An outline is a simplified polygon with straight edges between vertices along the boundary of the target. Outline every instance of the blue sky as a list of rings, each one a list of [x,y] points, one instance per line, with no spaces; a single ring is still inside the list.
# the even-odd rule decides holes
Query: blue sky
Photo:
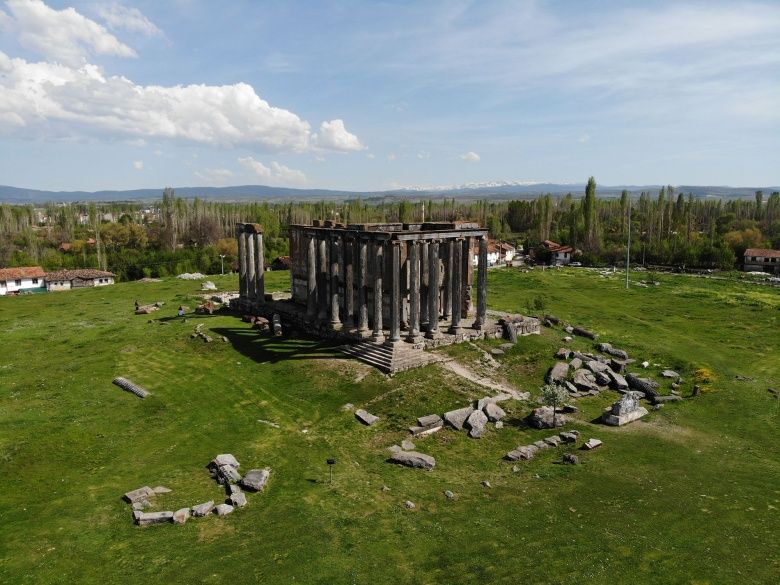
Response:
[[[780,183],[780,2],[645,2],[576,0],[551,2],[367,2],[200,2],[187,0],[103,2],[0,0],[0,184],[58,190],[130,189],[167,186],[252,184],[364,190],[510,180],[583,183],[591,174],[602,184],[690,184],[768,186]]]

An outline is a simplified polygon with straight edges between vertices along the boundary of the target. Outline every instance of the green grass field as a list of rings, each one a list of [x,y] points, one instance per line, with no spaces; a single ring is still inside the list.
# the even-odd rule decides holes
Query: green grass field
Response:
[[[450,429],[416,441],[419,450],[437,457],[432,473],[386,464],[386,447],[403,439],[417,416],[459,407],[487,392],[435,365],[387,378],[359,363],[341,358],[332,346],[314,340],[262,337],[233,315],[172,319],[179,304],[194,306],[200,283],[170,280],[0,300],[0,582],[5,583],[513,583],[780,583],[780,400],[767,389],[780,390],[780,290],[683,276],[662,276],[660,287],[624,289],[622,279],[573,270],[524,273],[503,268],[489,273],[490,308],[526,314],[529,301],[543,298],[544,311],[593,329],[633,357],[682,372],[689,397],[695,368],[708,367],[716,377],[705,393],[666,407],[623,429],[590,423],[618,394],[610,393],[577,401],[580,411],[570,427],[605,441],[602,449],[581,454],[582,466],[556,465],[565,447],[547,450],[515,472],[502,456],[512,448],[552,434],[527,428],[522,419],[534,405],[511,402],[506,427],[475,440]],[[217,453],[233,452],[245,468],[270,466],[273,471],[266,493],[249,496],[249,505],[229,516],[192,519],[185,525],[135,526],[122,493],[144,485],[165,485],[174,491],[157,498],[158,510],[172,510],[225,496],[204,467]],[[523,338],[501,360],[496,376],[536,394],[564,332],[546,328],[541,335]],[[383,417],[374,427],[364,427],[340,407],[349,401]],[[143,401],[110,384],[115,375],[128,377],[153,393]],[[479,351],[464,344],[442,350],[467,364],[477,361]],[[149,317],[132,314],[134,302],[165,301],[163,308]],[[216,338],[210,345],[189,336],[199,322]],[[287,273],[271,273],[268,288],[287,288]],[[236,287],[236,277],[214,277],[219,286]],[[337,458],[332,485],[324,460]],[[589,349],[587,340],[575,339],[573,348]],[[453,501],[442,496],[446,488],[458,494]],[[417,509],[404,509],[407,498]]]

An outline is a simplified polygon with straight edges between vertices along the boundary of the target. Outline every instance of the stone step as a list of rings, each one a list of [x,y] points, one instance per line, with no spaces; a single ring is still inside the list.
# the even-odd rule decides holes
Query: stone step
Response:
[[[386,373],[391,373],[425,365],[437,359],[420,349],[400,345],[395,347],[382,345],[371,342],[360,342],[353,345],[341,347],[342,352]]]

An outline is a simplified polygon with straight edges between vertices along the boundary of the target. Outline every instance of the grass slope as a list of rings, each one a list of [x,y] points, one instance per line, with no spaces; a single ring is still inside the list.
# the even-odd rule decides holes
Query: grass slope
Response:
[[[420,449],[438,458],[432,473],[387,465],[385,447],[406,437],[404,430],[417,416],[461,406],[484,391],[434,365],[388,379],[356,362],[341,359],[330,345],[311,340],[260,337],[237,318],[224,315],[168,321],[182,302],[192,307],[199,283],[171,280],[0,300],[0,583],[436,583],[511,582],[776,583],[780,574],[777,536],[780,532],[780,402],[766,388],[780,389],[780,295],[777,290],[678,276],[663,277],[659,287],[623,289],[621,280],[575,270],[524,274],[514,270],[490,271],[490,307],[520,313],[532,298],[543,297],[548,312],[593,329],[637,358],[678,370],[690,381],[695,368],[707,366],[717,377],[706,394],[669,406],[624,429],[608,428],[590,423],[616,395],[579,400],[580,413],[570,427],[605,440],[604,448],[583,455],[584,465],[569,468],[555,464],[564,448],[547,450],[515,472],[501,457],[512,448],[551,434],[528,428],[522,420],[532,404],[510,403],[507,427],[475,441],[450,429],[416,442]],[[267,493],[249,496],[249,506],[227,517],[192,520],[183,526],[135,527],[121,493],[143,485],[166,485],[174,492],[157,498],[160,509],[173,509],[224,496],[203,467],[214,455],[232,451],[246,468],[272,466],[273,472]],[[546,329],[541,336],[525,337],[503,357],[497,373],[524,390],[536,390],[564,333]],[[340,407],[349,401],[383,417],[373,428],[362,427]],[[153,395],[142,401],[110,384],[120,374],[148,388]],[[135,300],[167,302],[152,318],[131,314]],[[441,350],[466,363],[477,363],[480,353],[463,345]],[[230,341],[207,344],[188,336],[197,324]],[[286,288],[286,273],[271,273],[268,288]],[[327,483],[326,457],[337,458],[333,485]],[[235,286],[234,277],[214,278],[223,287]],[[413,512],[402,508],[408,498],[418,505]],[[457,493],[455,501],[442,497],[445,488]],[[587,349],[586,340],[576,339],[573,347]]]

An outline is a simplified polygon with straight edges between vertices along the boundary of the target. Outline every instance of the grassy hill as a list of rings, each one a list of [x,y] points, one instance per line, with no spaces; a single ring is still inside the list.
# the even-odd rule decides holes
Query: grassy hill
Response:
[[[522,420],[533,404],[510,402],[507,425],[476,440],[450,429],[416,441],[419,450],[437,457],[437,468],[430,473],[386,464],[386,447],[402,440],[416,417],[461,406],[487,392],[435,365],[388,378],[361,364],[341,358],[331,345],[314,340],[262,337],[232,315],[174,319],[178,304],[194,305],[200,284],[187,281],[136,282],[101,288],[0,300],[0,583],[565,583],[776,583],[780,574],[780,400],[767,389],[780,390],[780,290],[732,282],[664,275],[658,287],[623,289],[622,279],[573,270],[524,273],[509,269],[489,272],[490,308],[525,313],[536,298],[546,311],[594,330],[641,361],[650,360],[653,375],[666,366],[683,373],[688,398],[695,368],[708,367],[716,377],[705,394],[666,407],[623,429],[590,423],[618,395],[611,392],[578,401],[579,412],[570,427],[605,441],[602,449],[581,454],[582,466],[555,465],[567,447],[546,450],[516,471],[502,457],[510,449],[552,434],[528,428]],[[233,453],[246,468],[270,466],[273,471],[266,493],[249,496],[249,505],[228,516],[193,519],[183,526],[136,527],[121,494],[136,487],[165,485],[174,491],[157,497],[158,509],[172,510],[225,496],[204,468],[217,453]],[[525,337],[503,357],[494,375],[535,394],[564,333],[546,328],[540,336]],[[115,375],[128,377],[153,393],[143,401],[110,384]],[[382,417],[375,427],[363,427],[342,406],[349,401]],[[477,364],[481,352],[467,344],[441,350],[466,364]],[[133,302],[165,301],[163,309],[149,316],[133,315]],[[189,336],[199,323],[216,339],[210,345]],[[268,288],[286,288],[287,273],[271,273]],[[326,458],[336,457],[333,484],[328,484]],[[236,287],[235,277],[213,277],[221,287]],[[587,340],[576,339],[573,348],[589,349]]]

